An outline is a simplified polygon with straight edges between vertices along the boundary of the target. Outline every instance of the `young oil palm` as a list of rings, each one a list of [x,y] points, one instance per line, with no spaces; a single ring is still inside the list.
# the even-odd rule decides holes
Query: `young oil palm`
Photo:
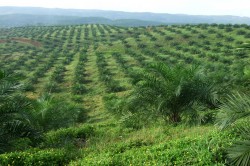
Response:
[[[163,63],[157,63],[152,65],[146,70],[140,73],[139,76],[141,78],[136,87],[134,91],[130,96],[128,104],[128,108],[136,111],[142,109],[160,113],[166,118],[164,119],[174,123],[182,122],[182,114],[193,115],[191,116],[197,115],[196,109],[193,108],[194,105],[198,105],[202,104],[208,107],[215,107],[217,96],[216,90],[213,84],[206,76],[197,66],[193,66],[189,68],[185,68],[180,65],[174,67],[170,67]]]
[[[0,153],[4,152],[10,148],[11,147],[11,143],[10,142],[18,138],[28,137],[29,138],[34,139],[38,136],[39,136],[38,132],[30,125],[31,114],[30,113],[31,108],[30,107],[30,103],[27,99],[27,98],[19,94],[18,95],[18,90],[20,90],[21,86],[17,82],[15,78],[15,77],[8,75],[4,72],[0,70]]]
[[[233,125],[240,130],[241,136],[244,139],[242,140],[234,143],[228,150],[228,154],[229,160],[232,165],[243,166],[249,166],[250,162],[250,127],[248,123],[249,122],[250,114],[250,96],[248,96],[244,94],[237,93],[228,96],[226,101],[222,103],[221,110],[219,114],[218,113],[217,124],[221,127],[219,128],[224,129]],[[244,125],[237,125],[237,124],[240,120]]]
[[[77,120],[79,115],[83,110],[75,105],[68,102],[67,101],[66,99],[62,99],[62,97],[60,100],[48,93],[44,93],[41,97],[37,99],[35,106],[35,110],[33,112],[33,119],[35,119],[34,124],[43,131],[47,131],[64,127],[67,127],[76,123]]]

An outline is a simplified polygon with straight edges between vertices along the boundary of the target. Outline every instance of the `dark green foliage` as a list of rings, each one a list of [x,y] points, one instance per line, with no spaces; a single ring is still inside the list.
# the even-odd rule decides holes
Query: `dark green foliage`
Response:
[[[61,88],[60,87],[57,83],[57,82],[52,81],[47,83],[46,83],[44,88],[45,92],[49,93],[53,93],[60,92]]]
[[[21,138],[25,138],[25,137],[29,138],[33,141],[41,135],[29,124],[32,119],[31,112],[31,104],[29,100],[24,96],[20,95],[18,92],[22,86],[15,79],[15,77],[9,75],[2,71],[0,71],[0,154],[8,150],[12,147],[12,141]]]
[[[228,153],[229,161],[232,165],[243,166],[248,166],[250,162],[250,127],[248,123],[249,122],[250,112],[250,97],[246,95],[237,93],[237,94],[230,95],[220,108],[221,110],[219,114],[218,115],[218,120],[217,124],[223,129],[234,125],[240,132],[240,136],[241,136],[243,140],[235,142],[228,150]],[[241,122],[241,125],[237,124],[237,122]],[[243,126],[242,124],[243,121]]]
[[[166,65],[162,63],[158,63],[153,65],[146,71],[140,74],[141,81],[138,82],[135,91],[132,93],[127,102],[128,106],[128,110],[137,112],[138,110],[142,110],[152,112],[157,112],[163,115],[167,121],[168,120],[174,123],[181,122],[182,118],[181,115],[186,112],[190,114],[197,114],[195,106],[196,104],[200,105],[201,104],[209,108],[213,108],[216,107],[216,102],[217,96],[216,92],[215,87],[211,81],[197,67],[187,68],[183,68],[182,66],[178,66],[171,68]]]
[[[250,163],[250,158],[249,160],[250,152],[250,137],[248,137],[248,140],[238,141],[233,144],[228,150],[227,152],[228,152],[229,161],[231,165],[242,166],[248,166]],[[248,128],[248,136],[250,135],[249,130],[250,128]]]
[[[150,114],[147,111],[139,110],[135,113],[128,110],[124,110],[123,108],[128,104],[125,102],[125,98],[123,98],[119,97],[114,94],[111,94],[104,96],[103,99],[105,102],[105,108],[119,119],[119,123],[124,127],[136,130],[146,127],[153,124],[158,120],[157,116]]]
[[[86,87],[82,84],[77,83],[72,86],[72,90],[73,94],[76,94],[81,95],[87,92],[87,91]]]
[[[51,76],[51,81],[53,81],[59,83],[63,82],[64,73],[66,69],[65,68],[64,66],[58,66],[55,70]]]
[[[37,101],[36,106],[36,108],[33,112],[34,121],[33,123],[43,131],[48,131],[54,129],[71,126],[71,125],[75,124],[77,120],[79,115],[83,110],[75,105],[66,101],[66,100],[54,98],[52,95],[48,94],[44,94],[44,95],[40,97]]]
[[[95,134],[95,131],[93,127],[88,125],[79,127],[74,127],[59,129],[59,130],[46,133],[45,136],[44,140],[41,146],[44,147],[56,148],[61,147],[66,147],[71,145],[74,146],[83,147],[86,143],[87,139]]]
[[[120,92],[126,90],[124,87],[120,86],[118,81],[112,80],[107,80],[107,86],[108,84],[107,91],[110,92]]]
[[[218,116],[218,124],[222,127],[220,128],[225,128],[234,123],[238,120],[250,116],[250,100],[249,96],[242,94],[236,93],[238,94],[235,94],[228,96],[226,101],[225,101],[221,107],[221,110]]]
[[[35,89],[33,85],[31,84],[33,83],[28,82],[24,84],[22,88],[24,91],[34,91]]]

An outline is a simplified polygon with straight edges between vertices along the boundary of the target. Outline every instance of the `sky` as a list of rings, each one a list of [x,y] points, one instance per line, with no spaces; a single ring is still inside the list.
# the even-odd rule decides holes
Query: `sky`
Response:
[[[250,0],[0,0],[0,6],[25,6],[40,7],[59,8],[82,9],[92,9],[113,10],[117,11],[140,12],[168,13],[173,14],[183,14],[206,15],[227,15],[246,16],[250,17]]]

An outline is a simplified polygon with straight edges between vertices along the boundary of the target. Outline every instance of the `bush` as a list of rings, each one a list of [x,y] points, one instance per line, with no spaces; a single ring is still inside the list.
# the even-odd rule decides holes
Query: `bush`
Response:
[[[37,149],[33,149],[28,151],[22,152],[14,152],[0,155],[0,162],[2,165],[21,166],[34,166],[32,165],[41,166],[45,166],[52,165],[50,166],[57,165],[64,165],[68,163],[73,159],[72,156],[68,155],[67,156],[66,150],[62,149],[55,150],[53,149],[40,150],[40,151]]]
[[[231,138],[235,138],[235,135],[232,135],[231,132],[221,133],[216,132],[218,131],[214,131],[209,133],[205,133],[201,136],[193,135],[195,136],[182,137],[165,141],[161,143],[155,144],[148,142],[139,141],[127,143],[118,143],[106,150],[99,154],[93,153],[88,155],[84,158],[76,162],[71,163],[70,165],[96,165],[94,166],[103,165],[167,165],[171,166],[176,165],[214,165],[221,166],[225,164],[226,160],[226,147],[232,143]]]
[[[93,135],[94,135],[95,132],[93,127],[88,125],[87,126],[75,127],[60,129],[56,131],[52,131],[46,134],[42,146],[43,147],[49,148],[54,147],[63,147],[72,145],[75,146],[84,146],[87,138]]]

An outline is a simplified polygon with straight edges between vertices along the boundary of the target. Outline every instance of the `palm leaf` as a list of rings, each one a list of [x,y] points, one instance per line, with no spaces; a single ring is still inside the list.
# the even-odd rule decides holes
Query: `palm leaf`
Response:
[[[222,103],[222,105],[220,108],[221,110],[219,114],[218,115],[217,121],[217,125],[219,125],[221,129],[225,128],[232,124],[238,120],[250,116],[250,97],[244,94],[237,93],[235,94],[229,95],[226,101]]]
[[[249,166],[250,162],[250,140],[245,140],[243,141],[239,141],[234,143],[228,150],[228,157],[230,158],[230,162],[232,165],[239,166]]]
[[[195,102],[199,101],[198,103],[202,104],[206,104],[210,106],[215,104],[216,98],[216,90],[211,82],[207,78],[202,70],[197,66],[192,66],[188,68],[184,68],[183,66],[179,65],[171,67],[163,63],[154,63],[145,70],[139,72],[139,76],[140,80],[136,85],[137,85],[135,89],[132,93],[130,97],[129,107],[133,110],[138,110],[138,111],[142,109],[147,110],[153,110],[157,113],[160,113],[165,116],[172,116],[180,121],[180,116],[183,111],[190,109]]]
[[[13,75],[9,75],[2,71],[0,71],[0,152],[4,152],[5,151],[12,145],[9,143],[13,140],[23,137],[28,137],[33,140],[41,135],[35,130],[33,128],[31,124],[32,116],[30,110],[32,109],[29,100],[25,97],[21,95],[18,93],[21,87],[21,86],[17,81],[17,77],[13,77]]]
[[[243,45],[241,45],[238,49],[250,50],[250,43],[243,43]]]
[[[230,125],[234,124],[241,119],[242,123],[246,121],[247,122],[249,121],[248,117],[250,117],[250,97],[244,94],[237,93],[235,94],[229,95],[227,99],[223,104],[220,109],[221,109],[220,113],[218,115],[217,124],[221,127],[219,128],[223,129],[230,126]],[[244,140],[238,141],[233,144],[228,150],[228,156],[232,165],[243,166],[249,166],[250,162],[250,126],[244,124],[244,125],[240,124],[236,125],[236,129],[239,131],[241,136]]]

